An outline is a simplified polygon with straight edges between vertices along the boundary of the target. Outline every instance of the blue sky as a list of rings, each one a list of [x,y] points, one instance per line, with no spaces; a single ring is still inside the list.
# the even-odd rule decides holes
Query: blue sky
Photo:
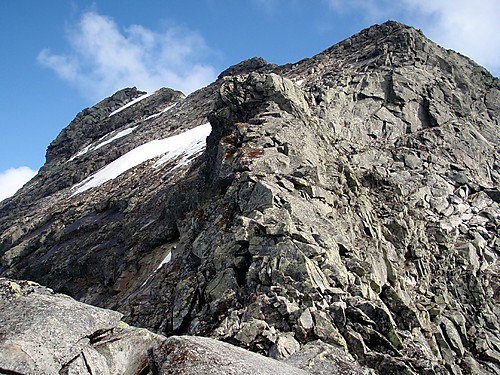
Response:
[[[494,0],[356,0],[227,0],[167,1],[97,0],[92,2],[78,1],[5,0],[0,2],[0,45],[2,52],[0,63],[0,77],[3,87],[0,93],[1,126],[0,147],[0,200],[10,195],[43,165],[46,147],[79,111],[124,87],[135,86],[148,92],[163,86],[176,88],[188,93],[213,81],[220,71],[244,59],[259,55],[271,63],[282,64],[292,62],[314,55],[366,27],[392,19],[420,28],[429,37],[443,46],[463,53],[486,67],[497,77],[500,72],[500,0]]]

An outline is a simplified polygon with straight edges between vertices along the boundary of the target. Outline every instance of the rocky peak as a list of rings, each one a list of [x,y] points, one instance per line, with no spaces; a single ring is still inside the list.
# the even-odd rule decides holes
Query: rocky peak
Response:
[[[128,104],[141,98],[146,98],[146,92],[140,91],[136,87],[122,89],[111,96],[101,101],[95,105],[80,112],[70,124],[65,128],[61,132],[55,140],[47,147],[46,160],[48,164],[58,159],[67,159],[87,144],[94,141],[107,134],[128,124],[127,119],[131,117],[139,118],[141,114],[114,113]],[[142,116],[153,114],[158,104],[172,103],[179,100],[184,96],[181,92],[168,89],[162,89],[152,97],[147,98],[146,105],[141,108],[143,112]]]
[[[291,358],[318,340],[351,355],[367,373],[492,374],[499,372],[500,345],[498,297],[499,271],[499,81],[475,63],[426,39],[418,30],[390,21],[365,30],[311,58],[279,67],[255,58],[224,71],[216,82],[184,98],[171,90],[162,90],[112,115],[113,107],[90,125],[75,122],[70,133],[90,132],[85,141],[70,150],[56,147],[42,172],[14,197],[0,204],[0,271],[3,276],[35,280],[90,304],[119,310],[127,321],[165,335],[191,334],[209,336],[277,359]],[[137,163],[125,163],[146,151],[148,156]],[[117,175],[108,174],[118,164],[123,170]]]
[[[254,57],[243,61],[230,67],[219,74],[218,79],[220,79],[226,76],[247,74],[251,72],[261,70],[267,67],[269,69],[273,67],[273,65],[268,64],[267,61],[260,57]]]

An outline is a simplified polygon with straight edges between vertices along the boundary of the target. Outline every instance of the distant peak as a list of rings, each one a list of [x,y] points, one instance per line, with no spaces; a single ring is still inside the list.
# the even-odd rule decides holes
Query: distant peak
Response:
[[[419,37],[425,39],[427,39],[423,33],[419,30],[411,26],[392,20],[389,20],[381,24],[376,24],[361,31],[353,36],[347,40],[354,38],[365,37],[376,40],[378,38],[383,37],[387,37],[391,35],[403,35],[407,36],[411,35],[414,37]]]
[[[258,70],[268,65],[267,61],[260,57],[253,57],[231,66],[219,74],[218,79],[225,77],[223,76],[236,75],[243,74]]]
[[[371,31],[383,32],[386,33],[402,31],[404,32],[413,31],[422,34],[421,31],[411,26],[393,20],[389,20],[383,23],[373,25],[357,33],[360,34]]]
[[[370,59],[377,55],[385,54],[390,52],[406,56],[410,53],[427,48],[426,46],[432,46],[437,49],[437,45],[430,40],[419,30],[411,26],[406,25],[396,21],[389,20],[381,24],[377,24],[364,29],[358,33],[334,45],[319,55],[327,55],[336,56],[338,55],[356,57],[358,61]]]
[[[374,28],[382,26],[385,27],[389,27],[397,29],[412,29],[414,28],[410,26],[393,20],[387,20],[387,21],[379,25],[373,25]]]
[[[109,98],[103,99],[108,102],[111,101],[128,101],[133,100],[133,99],[142,95],[147,94],[145,93],[147,92],[138,90],[136,86],[131,88],[124,88],[116,92],[111,96]]]

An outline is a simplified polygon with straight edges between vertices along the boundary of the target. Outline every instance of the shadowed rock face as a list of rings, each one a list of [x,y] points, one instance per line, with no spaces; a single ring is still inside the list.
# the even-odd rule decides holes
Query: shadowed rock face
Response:
[[[109,117],[120,105],[141,95],[136,89],[121,91],[119,105],[113,97],[82,113],[49,147],[46,166],[16,196],[0,203],[0,239],[1,271],[4,276],[31,279],[88,303],[121,311],[125,321],[165,334],[193,334],[214,337],[275,358],[285,359],[316,339],[350,353],[358,365],[379,373],[478,374],[500,372],[498,227],[499,223],[499,80],[464,56],[442,49],[414,29],[393,21],[367,29],[307,60],[279,67],[255,58],[226,70],[217,81],[187,97],[165,88]],[[160,165],[154,157],[99,186],[74,195],[77,187],[102,168],[145,143],[183,133],[207,122],[213,127],[204,152],[175,157]]]
[[[306,375],[310,373],[284,363],[213,339],[189,336],[168,338],[153,333],[143,328],[134,328],[119,320],[122,315],[115,311],[107,310],[80,303],[65,295],[55,294],[52,290],[30,281],[16,281],[0,278],[0,373],[30,375],[51,374],[114,375],[205,374],[209,375],[226,374],[240,375],[285,373],[292,375]],[[306,361],[299,358],[294,362],[303,367]]]

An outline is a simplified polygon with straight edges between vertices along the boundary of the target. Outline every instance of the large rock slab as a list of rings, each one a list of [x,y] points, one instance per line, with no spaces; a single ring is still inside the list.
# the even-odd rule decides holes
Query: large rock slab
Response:
[[[0,278],[0,372],[31,375],[50,374],[138,374],[148,369],[148,351],[152,350],[165,340],[163,336],[156,335],[147,330],[131,327],[121,321],[122,314],[78,302],[68,296],[54,293],[49,289],[29,281],[16,281]]]
[[[49,289],[31,281],[17,281],[0,278],[0,373],[32,375],[48,374],[115,375],[175,374],[196,375],[204,374],[265,375],[287,374],[292,375],[305,375],[309,373],[284,363],[211,338],[180,336],[166,337],[155,334],[145,329],[132,327],[121,321],[122,314],[81,303],[65,295],[54,293]]]
[[[161,363],[156,370],[161,374],[198,375],[271,375],[283,374],[292,375],[306,375],[310,373],[276,360],[239,348],[227,343],[208,338],[191,336],[173,336],[162,346],[161,350],[156,351],[153,356],[153,361]]]
[[[375,371],[359,365],[352,356],[340,347],[331,345],[323,342],[320,339],[307,344],[300,350],[284,361],[288,364],[306,370],[310,373],[316,375],[328,375],[332,374],[353,375],[364,375],[375,374]]]

